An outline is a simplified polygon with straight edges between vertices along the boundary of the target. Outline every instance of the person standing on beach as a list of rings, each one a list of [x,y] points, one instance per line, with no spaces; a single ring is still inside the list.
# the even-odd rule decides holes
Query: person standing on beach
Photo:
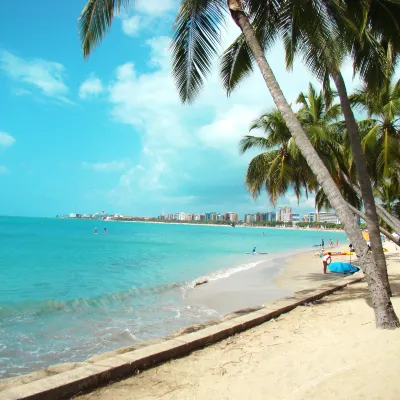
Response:
[[[322,262],[323,260],[323,271],[325,275],[327,272],[327,266],[331,263],[332,259],[331,256],[331,252],[328,252],[328,254],[324,256]]]
[[[330,239],[330,247],[332,248],[334,244],[333,245],[333,241],[334,240]]]
[[[337,238],[336,243],[337,248],[339,246],[339,242]]]

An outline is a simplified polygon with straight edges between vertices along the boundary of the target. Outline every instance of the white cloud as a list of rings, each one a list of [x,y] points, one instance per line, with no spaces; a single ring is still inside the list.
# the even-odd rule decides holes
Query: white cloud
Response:
[[[124,12],[121,13],[122,27],[123,32],[130,37],[136,37],[140,33],[154,33],[160,30],[161,25],[170,27],[173,20],[174,14],[172,11],[176,11],[178,8],[178,0],[136,0],[133,7]]]
[[[114,160],[110,162],[98,162],[96,163],[82,162],[82,167],[96,172],[112,172],[124,170],[126,167],[127,169],[127,163],[124,161],[118,161]]]
[[[139,28],[140,28],[142,24],[141,23],[143,20],[143,18],[137,15],[134,15],[129,18],[123,19],[122,20],[122,29],[124,33],[128,36],[133,37],[137,36],[139,32]]]
[[[17,96],[21,96],[28,95],[32,94],[32,92],[26,89],[21,88],[17,88],[13,90],[13,94]]]
[[[15,142],[16,141],[14,137],[9,134],[5,132],[0,132],[0,147],[8,147],[12,146]]]
[[[93,75],[87,79],[80,85],[79,92],[79,97],[83,99],[96,96],[103,92],[104,89],[101,80]]]
[[[136,0],[135,5],[135,10],[141,13],[153,16],[159,16],[168,12],[175,8],[177,3],[176,0]]]
[[[6,166],[0,165],[0,175],[2,174],[6,174],[10,171],[9,170]]]
[[[199,129],[198,135],[200,139],[206,146],[211,147],[238,155],[238,144],[240,140],[247,131],[249,124],[259,113],[253,108],[238,104],[234,104],[229,110],[217,116],[212,124],[205,125]]]
[[[228,99],[221,85],[216,60],[213,71],[197,101],[191,106],[181,105],[171,73],[171,63],[168,37],[156,37],[146,42],[150,51],[149,69],[145,72],[138,71],[133,62],[127,62],[116,69],[115,78],[108,86],[108,100],[110,104],[112,118],[117,122],[130,125],[140,137],[143,151],[137,161],[144,169],[134,168],[123,173],[114,189],[109,193],[111,202],[141,207],[160,206],[160,212],[163,204],[175,204],[176,209],[184,205],[187,211],[194,210],[198,207],[229,208],[241,210],[258,208],[263,209],[271,208],[265,196],[255,203],[249,197],[244,185],[244,178],[249,155],[240,157],[237,150],[239,139],[247,134],[251,120],[265,110],[274,107],[272,99],[257,68]],[[310,80],[319,88],[318,84],[299,60],[295,66],[295,73],[287,73],[284,68],[284,54],[282,45],[276,45],[269,53],[267,57],[281,87],[289,102],[294,102],[300,91],[306,91]],[[237,27],[230,23],[222,48],[226,48],[238,33]],[[314,198],[300,202],[300,207],[314,208]],[[292,205],[297,207],[297,199]]]
[[[40,90],[42,94],[48,97],[54,98],[63,102],[70,103],[72,102],[66,97],[69,91],[64,81],[65,77],[65,69],[63,65],[56,62],[39,59],[26,60],[15,55],[10,52],[4,50],[0,52],[0,68],[11,78],[21,83],[25,83]]]

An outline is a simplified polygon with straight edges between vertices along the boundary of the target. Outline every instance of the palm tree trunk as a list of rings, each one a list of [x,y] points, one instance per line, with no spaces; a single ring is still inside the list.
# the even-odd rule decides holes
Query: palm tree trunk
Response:
[[[354,159],[363,200],[371,245],[372,253],[378,267],[382,272],[384,283],[390,293],[391,291],[387,271],[386,259],[384,254],[380,236],[378,215],[377,215],[374,197],[372,192],[371,181],[367,169],[365,156],[361,144],[358,127],[349,101],[345,84],[342,74],[339,70],[332,70],[331,75],[339,95],[341,106],[344,116],[347,130],[350,141]]]
[[[400,246],[400,239],[397,237],[393,236],[390,232],[383,228],[384,227],[379,226],[379,229],[381,233],[382,233],[396,244]],[[366,220],[366,218],[365,214],[353,206],[349,203],[348,202],[348,206],[352,212],[356,215],[357,215],[363,219]]]
[[[323,188],[330,202],[334,208],[355,248],[360,259],[360,263],[367,280],[375,314],[377,328],[391,329],[398,328],[400,324],[394,310],[380,270],[377,268],[351,212],[325,166],[310,142],[284,96],[274,75],[265,57],[264,52],[246,15],[242,9],[241,0],[228,0],[228,5],[233,19],[241,30],[252,53],[257,63],[275,104],[285,119],[292,136],[311,169],[316,176],[318,181]]]
[[[392,229],[398,233],[400,233],[400,220],[399,220],[388,212],[383,206],[378,203],[376,203],[377,210],[380,217],[385,220],[386,223],[392,227]]]
[[[392,228],[395,232],[400,233],[400,220],[399,220],[390,214],[383,206],[378,203],[376,203],[376,209],[378,214],[386,224]],[[342,171],[340,171],[340,174],[353,189],[357,194],[358,196],[362,197],[362,194],[360,188],[352,182],[348,176]]]

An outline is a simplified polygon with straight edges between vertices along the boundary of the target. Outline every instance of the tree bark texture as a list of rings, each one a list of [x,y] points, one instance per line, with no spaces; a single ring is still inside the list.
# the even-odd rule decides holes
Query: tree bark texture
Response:
[[[400,246],[400,239],[397,237],[393,236],[390,232],[383,228],[384,227],[379,226],[379,231],[391,240],[396,244]],[[366,220],[366,218],[365,214],[350,204],[348,202],[348,206],[352,212],[356,215],[357,215],[363,219]]]
[[[353,113],[348,97],[344,80],[339,70],[331,72],[331,76],[334,82],[339,95],[341,107],[344,115],[348,136],[350,140],[353,155],[355,163],[363,201],[368,228],[372,252],[373,256],[378,267],[382,272],[384,283],[387,288],[389,293],[391,293],[387,272],[386,259],[383,250],[380,234],[378,216],[376,210],[375,202],[371,185],[371,181],[367,169],[365,155],[363,151],[359,134],[358,126]]]
[[[386,209],[378,203],[376,203],[376,209],[378,214],[386,224],[392,228],[395,232],[400,233],[400,221],[389,213],[388,213]],[[345,179],[347,183],[351,186],[358,196],[362,197],[362,194],[360,188],[352,182],[351,181],[349,177],[342,171],[340,171],[341,176]]]

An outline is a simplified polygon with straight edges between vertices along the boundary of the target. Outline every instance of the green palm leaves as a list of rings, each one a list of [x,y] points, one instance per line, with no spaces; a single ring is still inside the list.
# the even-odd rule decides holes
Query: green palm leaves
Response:
[[[98,45],[102,40],[104,35],[110,28],[115,14],[120,12],[121,5],[126,6],[129,2],[129,0],[89,0],[83,10],[79,19],[80,31],[80,36],[84,57],[88,57],[92,49]]]
[[[284,119],[277,109],[264,114],[252,123],[251,129],[262,129],[265,136],[245,136],[241,141],[239,147],[240,152],[244,153],[252,149],[264,150],[262,154],[256,156],[249,162],[245,180],[248,189],[254,197],[258,197],[264,187],[272,203],[274,206],[279,198],[287,193],[288,189],[292,188],[298,200],[303,193],[307,196],[309,192],[316,191],[318,184],[305,159],[301,154],[292,137]],[[318,93],[310,83],[308,94],[301,93],[298,98],[297,103],[301,105],[297,117],[318,154],[333,175],[337,168],[337,161],[331,154],[339,154],[342,150],[343,137],[344,133],[343,124],[339,119],[341,114],[338,105],[326,104],[322,92]]]
[[[219,49],[220,37],[220,30],[225,20],[227,10],[226,5],[226,0],[183,0],[173,27],[173,37],[171,46],[173,61],[173,73],[179,94],[182,102],[192,102],[201,89],[204,79],[210,72],[213,58],[217,55]]]
[[[264,151],[252,159],[248,166],[245,181],[249,191],[256,197],[265,189],[273,205],[292,188],[298,198],[304,193],[316,192],[316,205],[318,209],[331,207],[327,197],[318,185],[305,160],[294,143],[283,117],[276,109],[262,115],[252,123],[250,130],[257,129],[263,130],[264,136],[246,136],[240,141],[239,149],[242,154],[253,149]],[[400,80],[382,88],[379,93],[369,91],[365,88],[350,96],[353,106],[367,113],[367,118],[358,123],[370,175],[374,183],[374,193],[390,213],[400,199]],[[310,83],[308,93],[300,93],[296,101],[300,106],[297,116],[310,141],[327,168],[346,201],[359,210],[362,206],[361,199],[348,182],[342,178],[342,171],[356,183],[354,163],[340,106],[325,102],[326,95],[321,92],[317,93],[314,87]]]
[[[369,91],[367,87],[357,91],[350,99],[355,107],[367,113],[368,118],[359,123],[362,140],[363,149],[367,157],[370,174],[374,181],[375,185],[379,185],[384,179],[391,178],[397,181],[397,173],[399,168],[400,154],[400,80],[392,84],[388,83],[378,92]]]

